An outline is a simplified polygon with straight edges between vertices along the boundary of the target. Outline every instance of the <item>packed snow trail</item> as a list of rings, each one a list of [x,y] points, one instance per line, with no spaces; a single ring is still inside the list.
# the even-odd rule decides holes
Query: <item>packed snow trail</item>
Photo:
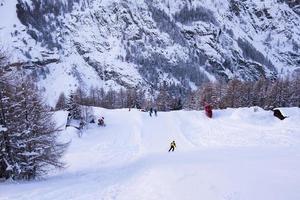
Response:
[[[300,170],[300,108],[282,109],[283,113],[291,117],[283,121],[273,117],[271,112],[260,110],[254,113],[253,108],[228,109],[215,111],[213,119],[209,119],[200,111],[159,112],[157,117],[133,109],[129,113],[128,109],[110,110],[95,108],[95,116],[105,116],[106,127],[100,127],[95,124],[90,124],[80,139],[77,134],[77,129],[70,127],[61,133],[61,141],[72,141],[63,159],[68,166],[65,170],[53,172],[43,180],[30,182],[12,182],[0,183],[0,200],[72,200],[82,200],[101,199],[105,200],[176,199],[242,200],[263,200],[267,199],[278,200],[300,200]],[[66,112],[56,112],[57,123],[64,125],[66,116]],[[177,146],[175,152],[167,153],[171,140],[176,140]]]

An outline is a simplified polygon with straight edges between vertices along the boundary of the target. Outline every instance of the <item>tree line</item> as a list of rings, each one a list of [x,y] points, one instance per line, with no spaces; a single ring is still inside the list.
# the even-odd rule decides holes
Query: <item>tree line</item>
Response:
[[[277,107],[300,107],[300,73],[295,73],[291,76],[288,76],[284,78],[280,78],[273,80],[267,79],[263,77],[256,81],[241,81],[237,79],[233,79],[228,82],[210,82],[205,84],[200,88],[189,96],[184,106],[185,108],[198,110],[203,107],[205,103],[209,103],[215,108],[223,109],[228,107],[232,108],[258,106],[268,110]]]
[[[267,109],[271,109],[277,107],[300,107],[300,73],[294,73],[293,75],[283,78],[279,78],[271,80],[263,77],[256,81],[242,81],[238,79],[233,79],[227,82],[226,81],[208,82],[204,84],[197,90],[188,94],[172,93],[168,86],[168,83],[164,82],[159,88],[159,90],[156,94],[151,96],[141,89],[122,89],[118,91],[111,90],[105,91],[101,88],[91,88],[88,93],[79,88],[66,97],[64,93],[61,94],[56,105],[56,110],[66,109],[70,96],[74,97],[74,101],[81,105],[102,107],[110,109],[121,108],[136,108],[148,110],[150,107],[154,107],[161,111],[178,110],[183,108],[196,110],[203,109],[203,106],[207,103],[218,109],[257,106]]]
[[[148,110],[152,107],[154,107],[161,111],[176,110],[182,109],[182,102],[181,98],[178,94],[174,94],[170,92],[168,83],[164,82],[159,88],[159,91],[154,95],[147,94],[145,90],[136,88],[126,89],[121,89],[118,91],[110,89],[111,90],[106,91],[102,88],[91,88],[87,93],[83,88],[79,87],[74,91],[67,96],[63,93],[61,93],[55,106],[55,110],[69,110],[71,109],[69,105],[74,105],[74,102],[80,105],[101,107],[110,109],[123,108],[135,108]]]

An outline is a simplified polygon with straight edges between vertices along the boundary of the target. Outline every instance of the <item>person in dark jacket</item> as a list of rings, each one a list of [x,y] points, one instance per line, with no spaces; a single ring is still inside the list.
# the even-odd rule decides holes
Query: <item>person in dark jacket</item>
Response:
[[[155,107],[154,112],[154,113],[157,118],[157,109]]]
[[[170,145],[169,153],[171,150],[174,151],[176,147],[176,145],[175,141],[172,141]]]
[[[152,106],[149,111],[149,114],[151,118],[152,116],[153,110]]]

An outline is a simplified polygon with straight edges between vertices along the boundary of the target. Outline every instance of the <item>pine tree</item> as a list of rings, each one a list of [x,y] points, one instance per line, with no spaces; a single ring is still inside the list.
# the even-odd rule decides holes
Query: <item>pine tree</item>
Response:
[[[67,111],[69,111],[69,117],[67,118],[72,119],[78,119],[76,120],[80,119],[81,115],[81,113],[80,106],[76,100],[77,99],[79,98],[76,98],[76,93],[71,93],[69,96],[68,100],[67,101]]]
[[[10,109],[11,111],[12,105],[10,102],[10,97],[12,97],[12,88],[10,84],[8,84],[8,78],[4,72],[0,65],[0,89],[1,87],[0,94],[0,178],[9,178],[11,175],[11,171],[12,169],[10,164],[10,160],[12,160],[11,149],[10,151],[11,142],[9,139],[9,133],[7,129],[8,124],[7,120]]]
[[[4,83],[6,87],[4,92],[7,97],[4,102],[2,98],[1,104],[5,103],[5,106],[0,108],[2,113],[1,118],[2,123],[5,124],[6,130],[0,137],[1,145],[0,175],[2,178],[23,179],[29,180],[44,174],[50,166],[57,167],[63,167],[64,165],[59,160],[63,153],[67,145],[58,143],[57,138],[58,131],[55,124],[52,120],[52,115],[48,109],[41,103],[41,99],[37,93],[37,89],[30,80],[21,81],[13,86],[6,82]]]

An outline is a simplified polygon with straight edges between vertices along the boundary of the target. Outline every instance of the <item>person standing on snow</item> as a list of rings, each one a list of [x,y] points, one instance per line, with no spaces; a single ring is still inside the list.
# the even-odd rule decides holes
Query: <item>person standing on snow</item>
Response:
[[[153,109],[151,106],[149,113],[150,117],[152,117]]]
[[[157,118],[157,110],[158,109],[154,108],[154,113]]]
[[[176,145],[175,141],[172,141],[170,145],[169,153],[171,150],[174,151],[176,147]]]

